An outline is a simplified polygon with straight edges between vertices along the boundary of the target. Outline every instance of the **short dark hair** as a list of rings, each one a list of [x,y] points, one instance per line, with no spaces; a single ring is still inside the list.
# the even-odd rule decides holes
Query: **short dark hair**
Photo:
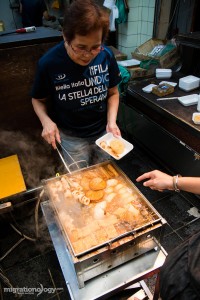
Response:
[[[109,16],[108,11],[104,8],[99,6],[98,4],[91,0],[74,0],[69,7],[67,7],[64,15],[63,26],[63,32],[64,36],[69,44],[74,38],[76,34],[83,36],[85,36],[91,32],[96,31],[94,30],[102,29],[102,43],[106,40],[109,30]]]

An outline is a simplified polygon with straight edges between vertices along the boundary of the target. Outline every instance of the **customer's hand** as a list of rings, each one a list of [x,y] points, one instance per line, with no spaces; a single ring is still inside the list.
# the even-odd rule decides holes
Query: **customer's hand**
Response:
[[[61,143],[60,134],[57,125],[50,119],[44,123],[43,126],[42,136],[48,143],[52,145],[55,150],[57,148],[56,143],[56,141],[60,143]]]
[[[148,180],[144,182],[143,185],[152,189],[153,190],[163,191],[164,190],[172,190],[174,189],[173,184],[173,177],[167,174],[157,170],[156,170],[149,172],[145,173],[137,178],[136,181],[139,182],[143,180]]]
[[[116,123],[114,124],[107,124],[106,129],[107,132],[111,132],[113,135],[113,136],[117,137],[121,136],[121,134],[120,130],[117,125]]]

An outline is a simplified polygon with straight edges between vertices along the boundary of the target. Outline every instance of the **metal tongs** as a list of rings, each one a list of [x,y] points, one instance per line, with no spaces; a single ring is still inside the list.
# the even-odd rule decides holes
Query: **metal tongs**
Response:
[[[74,165],[76,165],[77,169],[80,169],[79,164],[80,163],[85,163],[86,167],[88,167],[87,161],[85,160],[83,160],[75,161],[71,155],[69,153],[63,146],[60,142],[59,144],[62,149],[69,157],[72,161],[73,162],[69,165],[67,165],[63,157],[63,156],[59,150],[57,146],[56,149],[66,169],[70,174],[71,172],[70,167]]]

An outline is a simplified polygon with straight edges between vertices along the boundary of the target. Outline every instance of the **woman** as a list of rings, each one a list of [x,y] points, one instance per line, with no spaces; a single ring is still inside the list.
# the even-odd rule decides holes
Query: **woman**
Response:
[[[166,260],[164,265],[161,269],[160,278],[160,293],[162,300],[200,300],[200,232],[197,232],[179,246],[172,250]],[[162,191],[167,189],[177,191],[181,190],[198,194],[200,194],[200,177],[181,177],[178,175],[172,176],[157,170],[155,170],[139,176],[136,180],[138,182],[146,180],[143,185],[152,189]]]
[[[153,171],[145,173],[137,178],[136,181],[139,182],[143,180],[147,180],[143,183],[144,186],[149,187],[154,190],[157,190],[162,191],[167,189],[169,190],[173,190],[177,191],[181,190],[189,192],[196,194],[200,194],[200,177],[181,177],[180,175],[172,176],[169,175],[163,172],[156,170]]]
[[[112,52],[103,44],[108,34],[109,28],[109,16],[106,11],[91,0],[75,0],[67,9],[64,16],[63,27],[63,37],[64,41],[57,45],[49,51],[40,59],[32,92],[32,101],[34,109],[43,126],[42,137],[55,148],[57,147],[56,142],[61,143],[75,161],[84,159],[90,164],[92,148],[96,139],[107,132],[111,132],[115,136],[120,136],[121,134],[116,122],[119,103],[119,94],[117,86],[121,80],[120,74],[116,61]],[[50,116],[47,109],[47,98],[50,103],[52,113]],[[72,162],[68,155],[64,156],[68,164]]]

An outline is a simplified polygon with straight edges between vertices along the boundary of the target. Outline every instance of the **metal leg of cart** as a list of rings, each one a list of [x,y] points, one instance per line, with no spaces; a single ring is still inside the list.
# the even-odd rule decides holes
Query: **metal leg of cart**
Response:
[[[41,202],[41,206],[55,250],[64,276],[68,290],[72,300],[89,300],[106,299],[113,295],[114,295],[135,283],[140,282],[146,278],[159,273],[160,268],[163,264],[167,255],[167,254],[158,242],[158,247],[115,268],[93,278],[85,282],[85,286],[83,288],[79,288],[76,274],[72,265],[69,252],[65,241],[61,231],[57,223],[49,201]],[[149,294],[150,300],[158,300],[159,294],[158,287],[159,277],[156,285],[156,289],[154,295]]]

